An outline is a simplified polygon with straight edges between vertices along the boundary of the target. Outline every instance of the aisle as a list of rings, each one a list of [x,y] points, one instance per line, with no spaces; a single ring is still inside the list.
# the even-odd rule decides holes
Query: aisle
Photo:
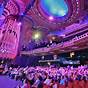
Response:
[[[19,81],[16,81],[12,79],[8,78],[10,77],[4,76],[0,76],[0,88],[17,88],[15,87],[19,84],[23,84]]]

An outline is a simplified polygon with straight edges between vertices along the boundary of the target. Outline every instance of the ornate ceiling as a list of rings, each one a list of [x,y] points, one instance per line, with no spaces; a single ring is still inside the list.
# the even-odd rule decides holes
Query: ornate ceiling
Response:
[[[30,32],[30,30],[42,30],[42,31],[47,33],[45,34],[50,34],[48,33],[52,32],[65,29],[65,27],[66,27],[76,22],[81,19],[83,19],[81,18],[85,15],[81,13],[84,13],[84,1],[82,0],[63,0],[62,2],[59,0],[56,1],[56,4],[53,4],[53,0],[46,0],[48,1],[42,0],[28,0],[26,1],[22,0],[18,0],[20,1],[15,1],[18,3],[20,11],[20,15],[23,15],[24,19],[23,24],[26,28],[25,31],[23,26],[22,28],[23,30],[22,31],[24,36],[23,41],[24,40],[28,40],[26,41],[28,42],[30,38],[31,37],[27,37],[30,36],[33,35]],[[26,20],[27,25],[26,25],[24,21],[25,21],[25,17],[26,18],[30,21],[29,22],[28,24]],[[57,5],[58,1],[59,2],[63,5],[61,6],[62,5],[57,6],[56,5]],[[57,9],[60,9],[58,10],[63,9],[61,10],[62,12],[58,11]],[[55,9],[54,7],[55,5],[57,7]],[[64,13],[62,13],[63,11],[67,11]],[[29,26],[28,29],[26,26]],[[64,3],[65,6],[63,6]],[[23,9],[23,10],[21,9],[22,7]],[[29,35],[27,36],[27,34]],[[53,11],[54,10],[56,11]],[[60,14],[61,13],[61,16]]]
[[[21,22],[22,26],[21,27],[21,31],[20,29],[21,34],[20,39],[21,43],[27,43],[31,40],[33,32],[36,30],[42,31],[43,35],[44,33],[44,38],[46,38],[49,33],[52,32],[64,29],[68,26],[76,22],[77,22],[85,16],[85,14],[84,1],[87,1],[85,0],[56,0],[55,4],[54,1],[55,0],[1,0],[0,3],[0,20],[1,30],[2,28],[2,24],[6,24],[5,23],[7,20],[7,24],[12,25],[12,23],[10,24],[8,23],[8,19],[9,19],[13,17],[14,19],[13,21],[17,22]]]
[[[50,30],[54,29],[52,30],[60,29],[72,24],[73,23],[80,19],[80,18],[83,14],[82,13],[84,9],[84,5],[83,2],[84,4],[83,0],[58,0],[54,3],[53,4],[54,0],[6,0],[1,2],[6,2],[8,5],[5,6],[5,9],[9,11],[8,13],[15,15],[17,14],[22,15],[27,15],[31,18],[34,23],[34,26],[39,26],[49,28]],[[10,4],[9,1],[12,3],[14,4]]]
[[[58,29],[63,29],[68,26],[75,22],[77,22],[84,14],[81,13],[84,12],[84,1],[82,0],[58,0],[54,3],[53,4],[54,0],[4,0],[6,1],[2,0],[1,3],[4,3],[4,11],[3,15],[7,16],[11,14],[14,15],[18,15],[19,17],[21,16],[23,17],[27,15],[27,17],[29,17],[30,22],[31,20],[31,24],[28,25],[31,25],[36,28],[37,27],[49,29],[51,31],[60,30]]]
[[[64,11],[68,11],[66,12],[65,13],[64,17],[62,12],[62,16],[60,16],[60,11],[58,11],[58,13],[56,12],[55,14],[58,14],[59,13],[59,16],[57,17],[53,16],[54,17],[50,19],[50,15],[52,16],[53,14],[55,12],[51,11],[50,14],[49,12],[51,7],[53,10],[54,8],[53,8],[54,4],[53,6],[51,1],[51,5],[49,7],[48,3],[46,3],[46,2],[42,0],[43,1],[39,0],[36,0],[33,7],[27,12],[27,16],[28,15],[32,18],[35,23],[35,26],[40,26],[48,28],[51,30],[54,29],[52,30],[63,28],[75,22],[80,19],[80,16],[84,15],[80,13],[84,12],[83,11],[83,0],[65,0],[64,2],[66,6],[64,8],[63,6],[58,9],[67,9]],[[40,3],[45,3],[45,4],[47,7],[47,8],[43,8],[44,7],[43,4]],[[50,0],[46,1],[48,2],[49,1],[50,3]],[[56,10],[58,7],[55,8]],[[45,9],[46,9],[46,11],[45,13]],[[56,0],[58,1],[60,0]],[[63,3],[62,1],[61,3]],[[63,10],[61,11],[63,12]],[[49,13],[48,15],[47,13]]]

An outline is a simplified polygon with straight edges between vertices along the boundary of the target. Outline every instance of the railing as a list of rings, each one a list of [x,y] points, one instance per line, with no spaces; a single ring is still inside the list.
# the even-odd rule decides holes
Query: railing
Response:
[[[76,44],[73,43],[80,41],[81,39],[85,40],[85,38],[88,38],[88,32],[82,35],[77,37],[77,36],[71,40],[68,41],[63,43],[56,44],[55,46],[51,46],[47,48],[47,47],[35,49],[36,50],[26,51],[21,51],[21,54],[26,54],[30,55],[42,53],[46,53],[50,52],[50,51],[55,49],[59,49],[72,46]]]

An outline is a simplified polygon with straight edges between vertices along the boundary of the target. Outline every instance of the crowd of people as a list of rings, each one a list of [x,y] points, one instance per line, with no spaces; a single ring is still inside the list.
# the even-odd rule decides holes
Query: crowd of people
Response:
[[[45,67],[38,66],[34,67],[28,67],[28,66],[24,68],[25,67],[19,67],[21,66],[15,67],[8,67],[6,64],[4,67],[4,70],[2,74],[5,75],[9,75],[10,78],[17,80],[21,80],[23,83],[23,85],[19,85],[15,88],[88,88],[88,67],[87,65],[83,66],[73,67],[74,66],[60,67],[53,67],[55,66]]]

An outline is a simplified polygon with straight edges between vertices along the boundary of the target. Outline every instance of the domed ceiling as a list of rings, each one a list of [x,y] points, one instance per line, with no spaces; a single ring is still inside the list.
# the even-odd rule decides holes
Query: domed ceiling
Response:
[[[68,12],[68,6],[64,0],[55,0],[57,1],[53,0],[40,0],[40,4],[41,8],[45,13],[46,15],[56,17],[61,17],[65,16]]]
[[[31,7],[27,13],[27,15],[29,15],[33,20],[35,24],[35,26],[39,26],[49,28],[51,32],[52,31],[59,29],[62,29],[67,26],[70,25],[75,22],[82,16],[81,12],[83,11],[83,3],[82,5],[83,1],[82,3],[83,0],[55,0],[57,1],[51,0],[34,0],[34,3],[35,4],[31,3],[31,0],[30,1],[30,3],[29,8],[31,4],[34,5],[32,7],[32,9]],[[33,0],[32,1],[33,2]]]
[[[80,14],[83,12],[84,7],[83,0],[9,0],[12,1],[14,4],[13,6],[13,9],[11,9],[11,5],[7,5],[9,6],[4,9],[9,10],[7,11],[11,13],[9,14],[17,15],[15,14],[22,16],[22,17],[26,15],[30,18],[29,20],[31,19],[34,26],[37,27],[37,26],[44,27],[48,28],[50,31],[59,29],[63,29],[65,27],[70,25],[80,19],[80,17],[84,14]],[[3,4],[5,8],[5,5],[10,1],[8,0],[2,0],[1,3],[3,3]],[[0,11],[1,13],[2,11],[3,7]],[[15,5],[18,7],[16,7],[14,5]],[[19,10],[17,11],[15,10]],[[14,13],[12,13],[13,11]],[[16,13],[14,12],[18,12]]]

